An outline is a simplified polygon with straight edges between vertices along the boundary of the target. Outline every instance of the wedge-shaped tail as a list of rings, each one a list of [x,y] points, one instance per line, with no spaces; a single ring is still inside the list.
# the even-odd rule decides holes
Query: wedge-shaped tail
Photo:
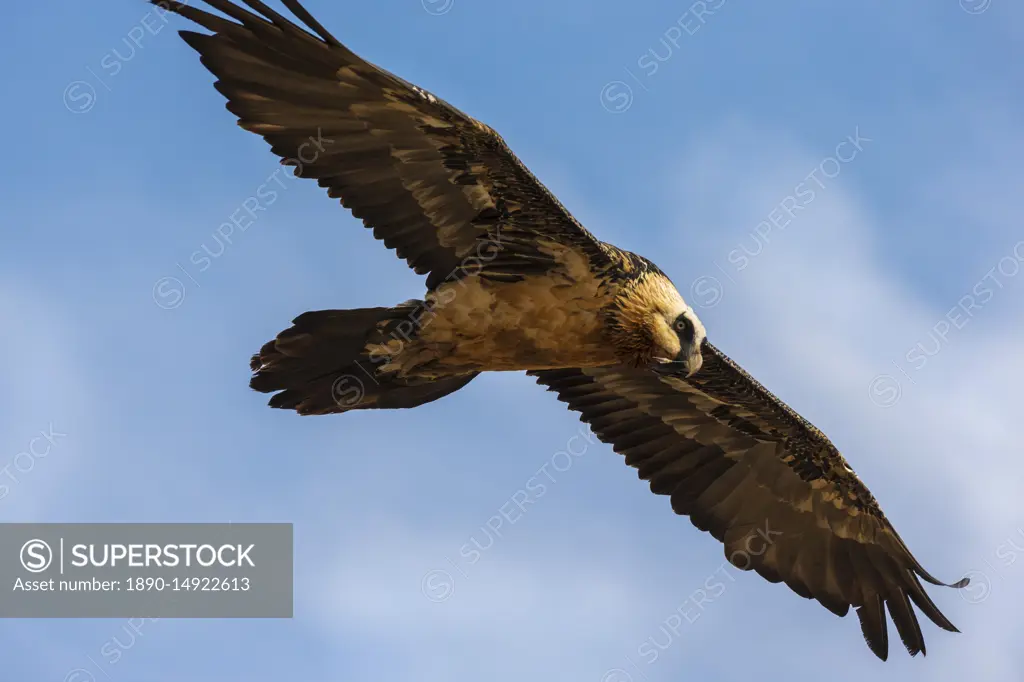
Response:
[[[367,344],[393,340],[399,345],[415,334],[414,315],[421,302],[410,301],[391,308],[312,311],[304,313],[295,319],[292,326],[267,343],[252,357],[250,365],[254,373],[250,383],[251,388],[264,393],[278,392],[268,401],[271,407],[294,410],[304,415],[340,413],[355,409],[380,409],[411,408],[436,400],[464,386],[477,375],[472,373],[441,379],[402,378],[376,371],[387,361],[386,357],[369,355],[366,350]]]

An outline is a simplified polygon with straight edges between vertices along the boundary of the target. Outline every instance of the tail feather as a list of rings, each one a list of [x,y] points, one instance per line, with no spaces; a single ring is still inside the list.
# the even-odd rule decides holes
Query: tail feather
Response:
[[[412,314],[422,303],[414,300],[390,308],[313,311],[304,313],[293,320],[293,325],[268,342],[251,359],[250,366],[254,373],[249,386],[262,393],[278,392],[268,401],[271,407],[295,410],[301,414],[319,414],[340,413],[355,409],[387,409],[416,407],[458,390],[476,376],[476,372],[439,379],[409,379],[375,372],[381,362],[370,358],[365,351],[367,343],[384,341],[390,336],[405,339],[414,331]]]

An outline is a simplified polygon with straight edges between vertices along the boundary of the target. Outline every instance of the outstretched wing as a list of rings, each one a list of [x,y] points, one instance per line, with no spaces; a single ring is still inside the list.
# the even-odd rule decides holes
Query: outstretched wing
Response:
[[[181,30],[182,38],[200,53],[202,63],[217,77],[216,88],[228,99],[227,108],[239,117],[239,126],[262,136],[286,165],[295,166],[297,176],[314,178],[345,206],[418,273],[427,275],[430,290],[447,280],[474,273],[500,281],[512,281],[558,265],[554,243],[584,257],[598,270],[608,265],[602,244],[586,231],[516,157],[493,130],[426,91],[360,58],[335,39],[296,0],[283,0],[292,13],[314,33],[305,30],[257,0],[244,0],[254,13],[226,0],[206,0],[207,4],[225,14],[229,19],[176,2],[152,0],[214,32],[210,35]]]
[[[815,599],[839,617],[855,606],[868,647],[884,661],[889,653],[885,607],[911,655],[926,651],[924,641],[911,601],[940,628],[957,631],[923,590],[920,579],[941,586],[912,555],[865,486],[826,437],[788,407],[712,345],[704,341],[702,369],[689,379],[656,374],[644,368],[616,367],[530,371],[593,428],[595,434],[622,455],[656,493],[670,496],[673,510],[724,543],[727,558],[740,569],[753,569],[771,582],[784,582],[800,596]]]

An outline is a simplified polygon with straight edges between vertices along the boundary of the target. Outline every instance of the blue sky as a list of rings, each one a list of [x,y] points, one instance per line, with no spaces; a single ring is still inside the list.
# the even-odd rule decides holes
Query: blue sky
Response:
[[[283,174],[279,199],[202,270],[190,258],[205,247],[218,253],[213,233],[278,168],[264,141],[237,128],[196,55],[143,2],[17,3],[6,10],[0,53],[8,66],[2,119],[7,153],[0,260],[0,466],[9,465],[41,430],[61,433],[48,456],[24,460],[0,505],[1,521],[289,521],[295,523],[295,618],[275,621],[163,620],[143,624],[133,639],[122,620],[0,621],[5,680],[112,681],[565,679],[610,682],[819,676],[824,665],[833,679],[1016,679],[1021,675],[1024,583],[1024,475],[1019,438],[1024,292],[1022,48],[1024,9],[1006,0],[866,1],[851,9],[803,0],[781,6],[707,0],[703,22],[688,1],[471,3],[464,0],[305,3],[324,25],[353,49],[492,125],[577,217],[603,239],[653,258],[694,304],[713,341],[830,436],[871,488],[920,561],[941,578],[975,577],[972,591],[932,590],[934,599],[964,633],[954,636],[924,623],[929,657],[909,659],[894,640],[889,663],[879,663],[864,646],[855,617],[840,618],[756,576],[726,569],[720,545],[674,513],[607,446],[589,441],[577,418],[523,375],[484,376],[451,397],[416,410],[311,418],[269,409],[248,387],[248,356],[305,310],[391,304],[422,295],[422,282],[320,189]],[[486,524],[541,469],[570,447],[578,453],[528,512],[491,534]],[[698,610],[691,596],[714,575],[725,590]],[[156,284],[169,276],[182,282],[172,302]],[[472,565],[459,551],[473,541],[486,548]],[[802,197],[791,221],[778,219],[788,197]],[[122,654],[115,663],[99,652],[116,638]]]

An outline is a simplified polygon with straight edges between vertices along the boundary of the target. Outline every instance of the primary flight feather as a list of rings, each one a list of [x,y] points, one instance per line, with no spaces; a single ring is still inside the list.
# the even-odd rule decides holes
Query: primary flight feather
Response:
[[[887,611],[910,654],[926,651],[915,607],[943,630],[958,631],[925,593],[920,580],[941,586],[916,560],[867,489],[829,440],[706,340],[704,326],[665,274],[650,261],[600,241],[587,231],[510,151],[497,132],[424,90],[360,58],[327,32],[296,0],[282,0],[305,29],[259,1],[205,0],[225,18],[181,3],[152,0],[213,33],[179,32],[218,80],[215,84],[243,128],[262,136],[299,177],[313,177],[426,280],[425,298],[393,307],[305,312],[251,359],[253,389],[273,394],[269,405],[308,414],[340,413],[355,409],[416,407],[458,390],[482,371],[524,370],[553,391],[659,493],[670,497],[672,508],[724,543],[726,555],[737,568],[755,571],[842,616],[854,606],[870,650],[884,660],[888,654]]]

